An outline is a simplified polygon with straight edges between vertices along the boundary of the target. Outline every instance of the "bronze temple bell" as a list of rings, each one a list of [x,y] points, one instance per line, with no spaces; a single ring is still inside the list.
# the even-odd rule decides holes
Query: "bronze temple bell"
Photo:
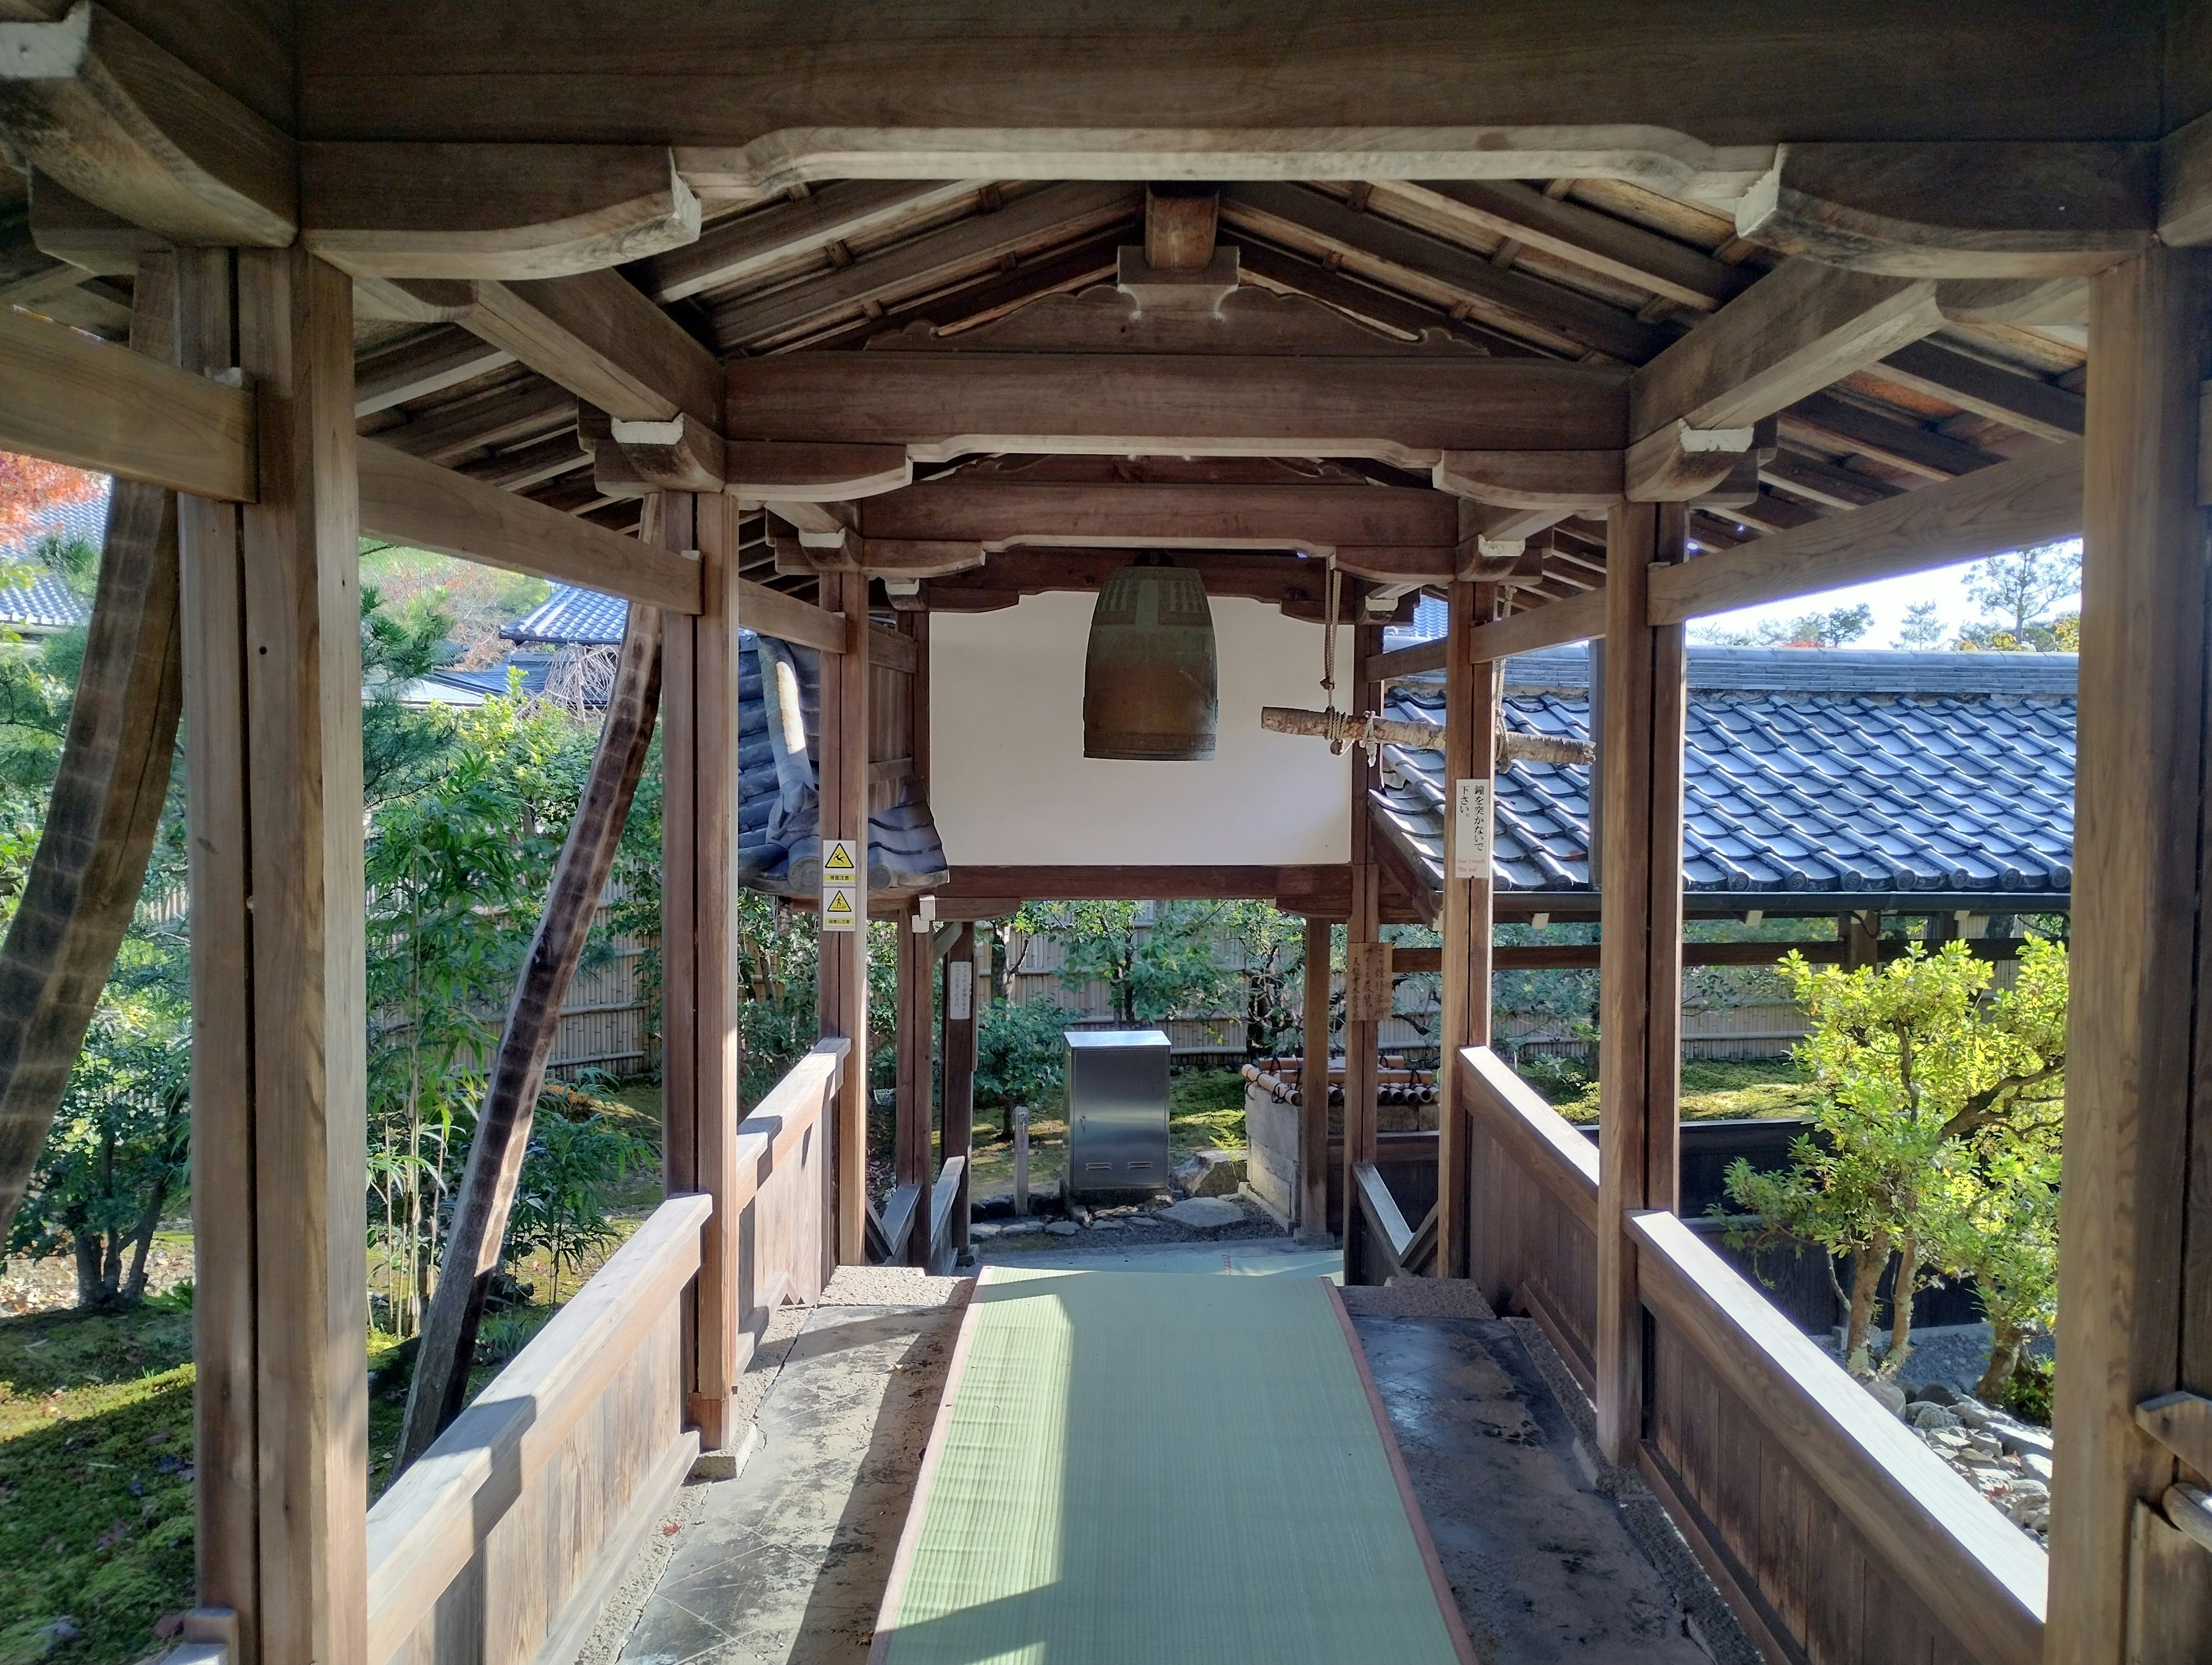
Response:
[[[1088,636],[1083,709],[1085,757],[1152,761],[1193,761],[1212,758],[1218,711],[1217,656],[1210,608],[1200,574],[1155,557],[1109,573],[1101,589]]]

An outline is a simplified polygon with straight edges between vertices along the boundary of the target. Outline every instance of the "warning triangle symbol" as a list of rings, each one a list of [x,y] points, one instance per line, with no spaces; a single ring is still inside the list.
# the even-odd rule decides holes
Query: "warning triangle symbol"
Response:
[[[854,860],[848,846],[840,842],[833,845],[824,863],[824,872],[849,876],[854,870]]]
[[[839,890],[832,893],[828,911],[830,916],[849,918],[852,913],[852,905],[849,895],[846,891]]]

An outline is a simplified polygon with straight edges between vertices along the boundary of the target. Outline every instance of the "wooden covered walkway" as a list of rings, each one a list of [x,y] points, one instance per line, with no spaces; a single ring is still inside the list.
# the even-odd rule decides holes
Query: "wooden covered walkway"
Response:
[[[2212,0],[1238,0],[1123,13],[1067,0],[0,0],[0,447],[103,471],[118,480],[57,809],[0,965],[0,1208],[19,1195],[126,922],[180,720],[189,739],[199,1602],[185,1634],[203,1665],[568,1665],[655,1518],[694,1462],[727,1465],[747,1437],[735,1395],[775,1315],[870,1258],[943,1266],[964,1247],[985,921],[1030,899],[1259,898],[1304,916],[1309,1007],[1340,959],[1340,1125],[1318,1024],[1304,1073],[1299,1225],[1318,1233],[1342,1200],[1347,1283],[1461,1279],[1541,1326],[1594,1415],[1595,1455],[1644,1478],[1771,1660],[1814,1665],[2179,1665],[2212,1632]],[[1717,613],[2081,535],[2085,539],[2056,1473],[2046,1557],[1879,1410],[1677,1218],[1685,627]],[[543,1063],[532,1017],[571,975],[649,743],[657,732],[661,806],[665,1200],[644,1229],[371,1507],[362,1352],[366,1182],[359,558],[363,532],[587,586],[630,604],[618,693],[501,1052],[441,1305],[461,1338],[496,1260]],[[1602,1139],[1594,1152],[1489,1047],[1499,663],[1595,639]],[[823,930],[816,975],[820,1040],[749,1116],[734,891],[768,832],[744,793],[739,690],[765,641],[805,655],[811,694],[778,682],[788,872],[849,862],[821,908],[892,925],[894,1009],[872,1015],[866,929]],[[1085,746],[1085,635],[1119,573],[1170,562],[1218,674],[1214,730],[1189,762]],[[1375,714],[1388,683],[1436,676],[1449,817],[1440,890],[1377,829]],[[1441,975],[1438,1153],[1417,1188],[1386,1178],[1376,1078],[1393,977],[1418,962]],[[951,872],[935,890],[878,881],[870,846],[933,819]],[[896,1106],[887,1199],[870,1191],[871,1038],[890,1034]],[[887,1647],[954,1613],[946,1560],[921,1544]],[[1382,628],[1426,591],[1446,602],[1448,637],[1386,653]],[[1336,1525],[1382,1517],[1373,1462],[1335,1474]],[[1285,1597],[1323,1635],[1355,1553]],[[1440,941],[1395,959],[1384,924],[1432,920]],[[460,1395],[426,1389],[415,1430],[427,1440]]]

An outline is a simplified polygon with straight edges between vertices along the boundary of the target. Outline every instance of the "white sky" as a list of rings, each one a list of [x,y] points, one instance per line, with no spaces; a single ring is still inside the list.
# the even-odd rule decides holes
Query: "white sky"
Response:
[[[1976,562],[1960,565],[1877,582],[1846,587],[1788,602],[1740,610],[1698,621],[1691,626],[1691,639],[1697,641],[1706,629],[1730,631],[1747,629],[1771,619],[1787,621],[1816,611],[1824,612],[1863,603],[1873,610],[1875,627],[1853,647],[1885,649],[1897,645],[1897,637],[1910,607],[1928,601],[1937,603],[1940,618],[1951,634],[1983,616],[1967,597],[1964,581]],[[2053,606],[2051,612],[2063,612],[2078,606],[2078,596]]]

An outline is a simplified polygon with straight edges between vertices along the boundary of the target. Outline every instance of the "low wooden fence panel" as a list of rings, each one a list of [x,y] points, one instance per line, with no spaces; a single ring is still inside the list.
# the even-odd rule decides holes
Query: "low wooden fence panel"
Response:
[[[369,1660],[379,1665],[562,1665],[574,1657],[660,1510],[697,1456],[697,1435],[682,1426],[680,1297],[700,1264],[700,1231],[711,1210],[703,1194],[669,1199],[373,1507],[368,1518]]]
[[[1632,1216],[1650,1363],[1642,1467],[1653,1486],[1771,1656],[1820,1665],[1894,1661],[2039,1665],[2048,1558],[1670,1212]]]
[[[1646,1383],[1638,1466],[1756,1642],[1776,1665],[2040,1665],[2048,1556],[1849,1376],[1691,1225],[1668,1212],[1629,1217],[1645,1332]],[[1536,1318],[1586,1389],[1592,1382],[1596,1292],[1598,1152],[1487,1048],[1460,1054],[1457,1097],[1470,1136],[1469,1273],[1494,1303]]]
[[[819,1297],[827,1273],[829,1106],[850,1048],[843,1039],[824,1042],[799,1060],[738,1129],[726,1217],[716,1221],[706,1194],[669,1197],[369,1511],[368,1524],[369,1665],[569,1665],[700,1449],[697,1431],[684,1426],[684,1303],[702,1261],[702,1235],[729,1256],[726,1291],[738,1337],[738,1370],[779,1303]]]
[[[1469,1273],[1496,1308],[1522,1310],[1537,1321],[1587,1391],[1595,1379],[1596,1308],[1597,1152],[1589,1141],[1486,1047],[1463,1049],[1458,1061],[1458,1100],[1466,1110],[1470,1135]]]

